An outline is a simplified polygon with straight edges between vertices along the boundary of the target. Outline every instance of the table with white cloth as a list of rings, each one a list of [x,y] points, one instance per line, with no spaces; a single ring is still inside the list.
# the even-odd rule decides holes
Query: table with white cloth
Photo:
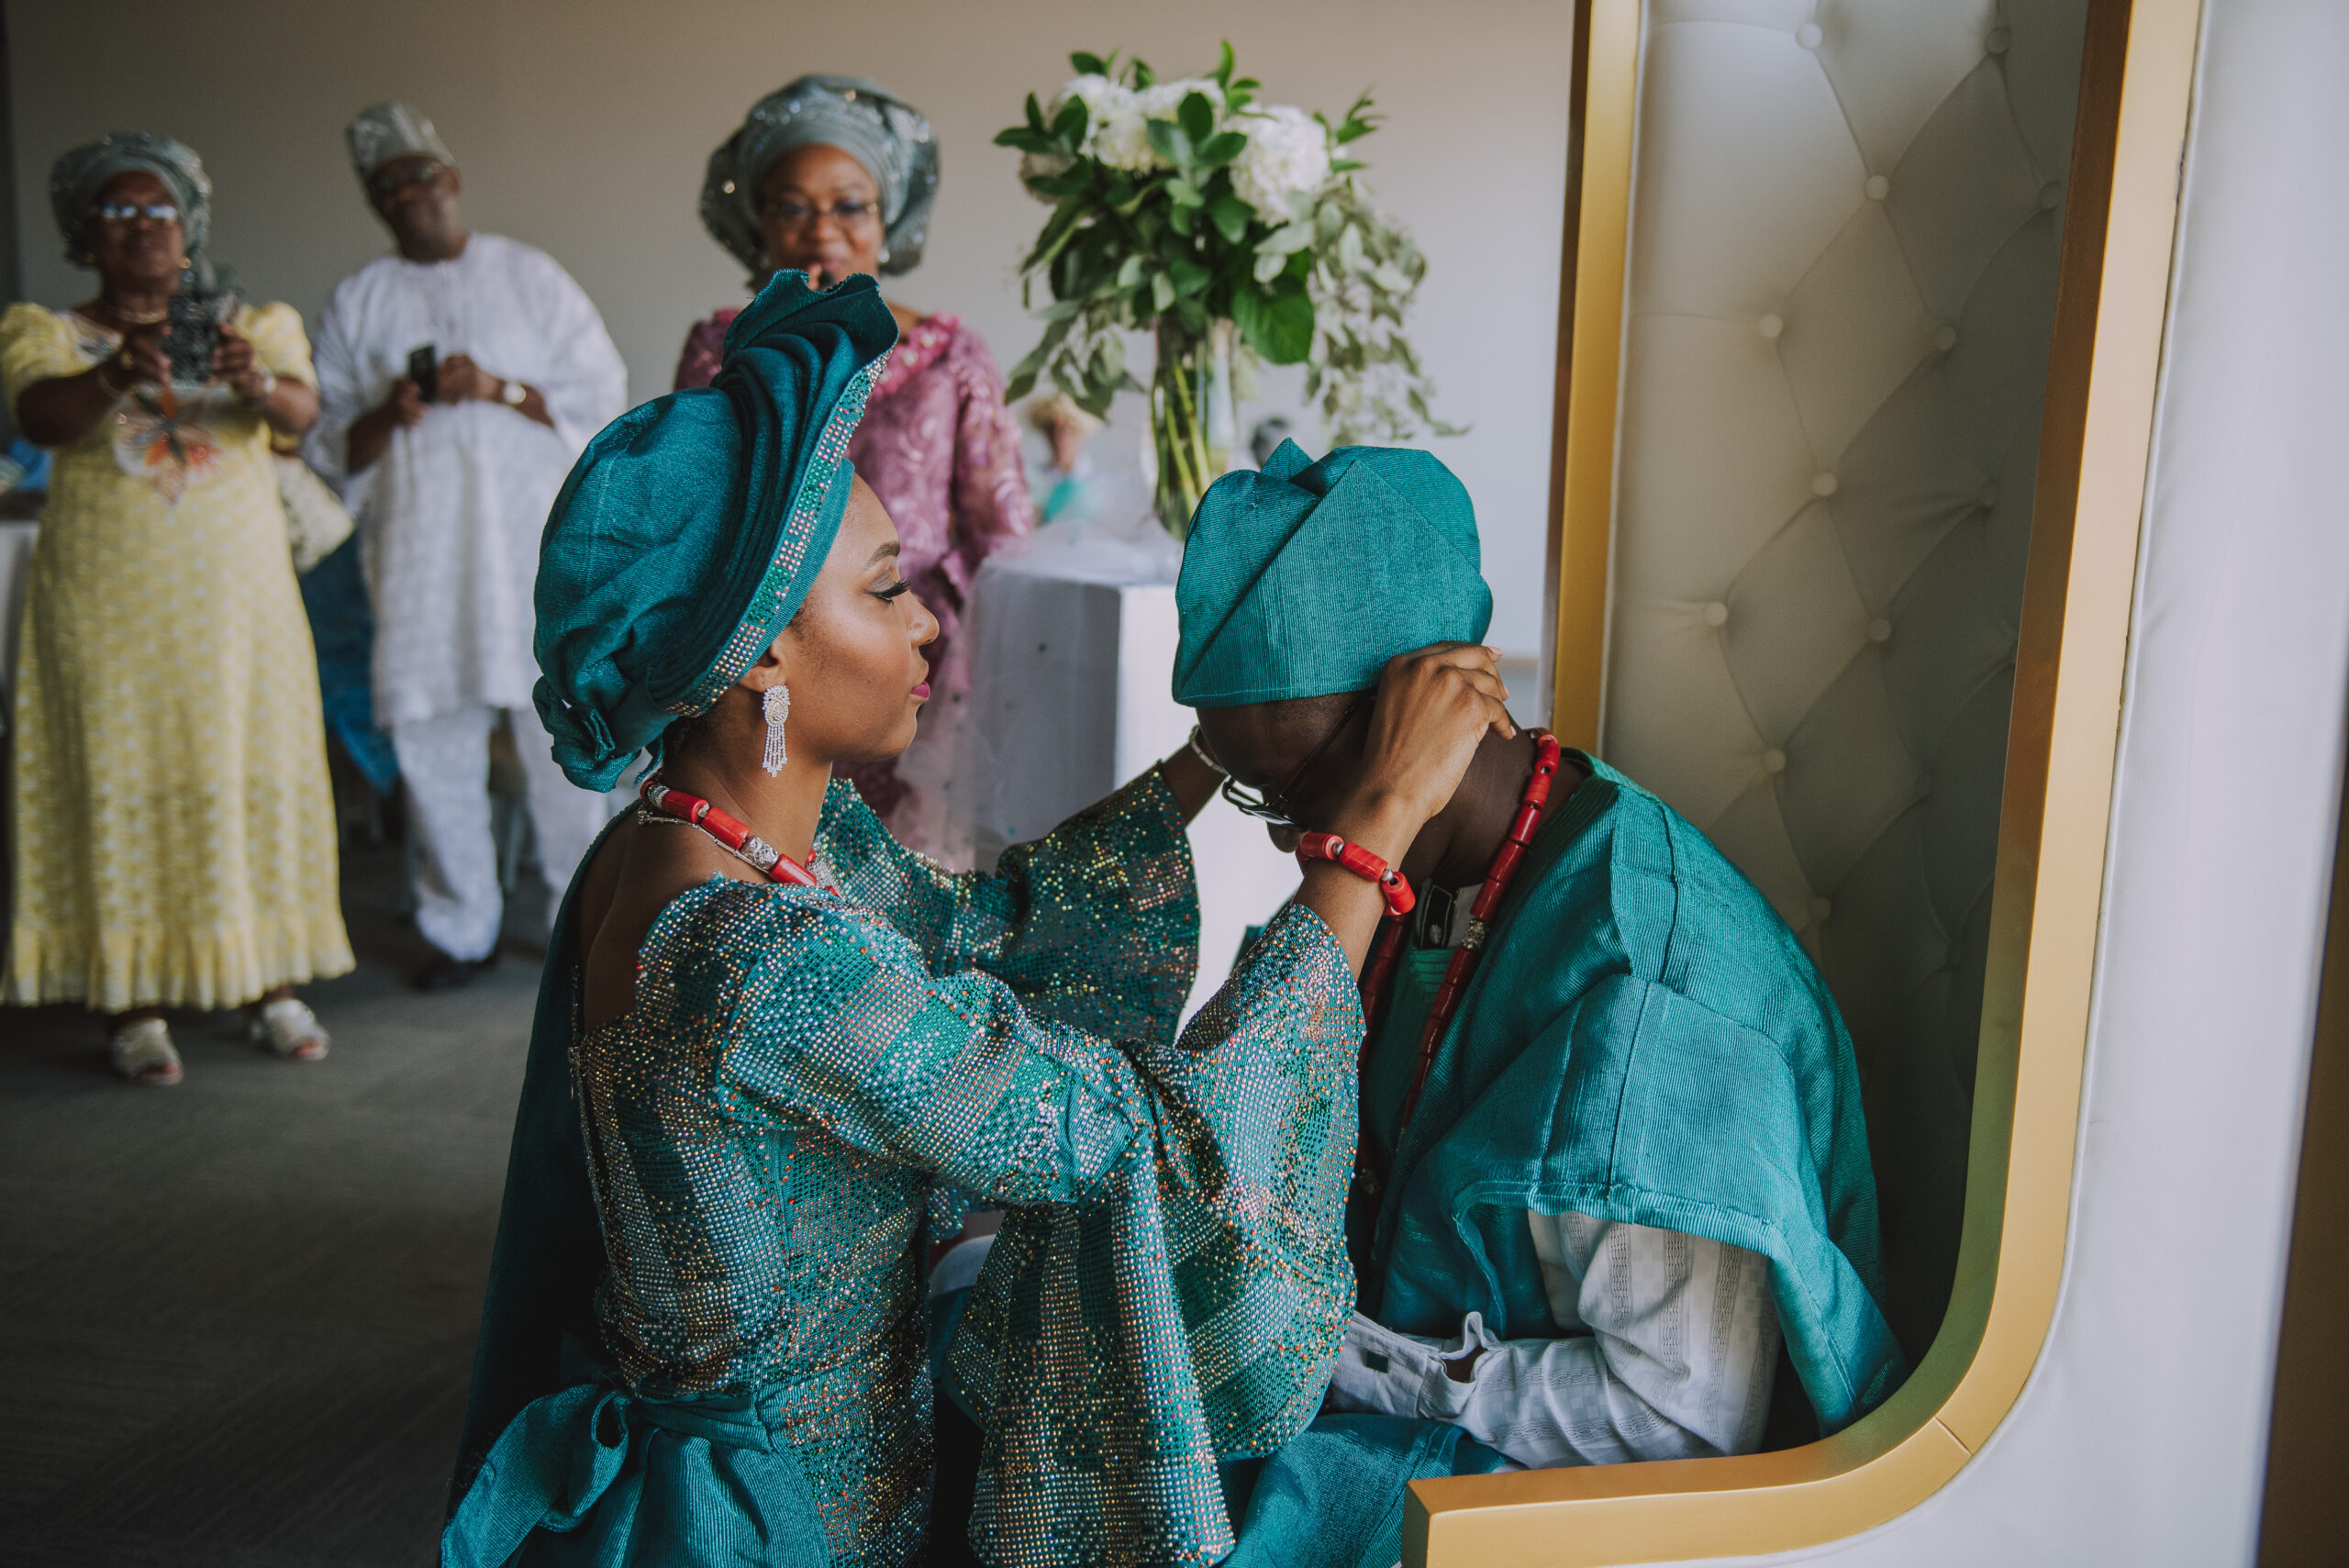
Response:
[[[971,706],[961,765],[978,864],[991,867],[1005,846],[1039,836],[1183,746],[1195,717],[1171,698],[1172,673],[1177,636],[1174,585],[1181,557],[1173,541],[1155,530],[1129,536],[1054,527],[1040,531],[1031,548],[989,560],[973,595]],[[1201,901],[1200,966],[1186,1016],[1219,989],[1234,963],[1246,928],[1264,923],[1299,885],[1297,864],[1273,848],[1263,828],[1218,797],[1190,829]]]

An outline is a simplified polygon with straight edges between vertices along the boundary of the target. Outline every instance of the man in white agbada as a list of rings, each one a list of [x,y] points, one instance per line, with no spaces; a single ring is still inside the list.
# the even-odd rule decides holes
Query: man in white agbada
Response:
[[[575,789],[555,766],[532,705],[532,593],[540,534],[551,503],[584,443],[626,407],[626,369],[591,300],[551,256],[510,239],[465,229],[457,165],[429,121],[405,104],[384,104],[362,112],[347,128],[350,151],[372,204],[398,245],[338,285],[315,339],[322,411],[306,449],[313,464],[340,484],[360,521],[377,626],[373,673],[375,711],[393,735],[417,845],[417,926],[440,954],[417,979],[428,990],[464,984],[493,963],[503,912],[487,790],[489,738],[500,711],[507,714],[525,774],[538,856],[550,886],[560,892],[612,808],[612,798]],[[425,386],[411,373],[412,357],[428,349],[431,364]]]

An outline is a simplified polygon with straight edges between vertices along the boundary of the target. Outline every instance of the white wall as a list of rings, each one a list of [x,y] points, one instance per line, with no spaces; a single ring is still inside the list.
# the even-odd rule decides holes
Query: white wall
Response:
[[[1030,90],[1048,91],[1067,74],[1066,52],[1125,46],[1169,73],[1209,65],[1224,36],[1274,100],[1341,112],[1361,88],[1374,86],[1390,123],[1360,147],[1381,200],[1414,229],[1431,262],[1414,332],[1443,392],[1439,409],[1474,433],[1433,445],[1475,495],[1497,605],[1494,640],[1515,652],[1538,650],[1572,6],[1562,0],[1347,0],[1272,6],[1236,0],[1146,6],[1125,0],[915,0],[823,6],[717,0],[388,0],[368,6],[308,0],[20,0],[7,8],[25,295],[52,305],[87,297],[88,278],[65,265],[47,205],[47,172],[60,151],[111,128],[145,128],[179,136],[204,155],[217,187],[214,252],[253,294],[285,299],[314,317],[336,279],[386,248],[344,157],[340,128],[365,103],[404,96],[431,115],[464,168],[472,222],[547,248],[574,273],[603,310],[641,399],[665,390],[685,327],[740,293],[740,271],[701,230],[695,207],[704,161],[756,97],[807,70],[867,73],[930,113],[942,142],[943,182],[926,262],[890,291],[912,306],[963,313],[1010,364],[1037,335],[1019,305],[1015,264],[1046,212],[1017,186],[1015,155],[990,143]],[[1140,400],[1126,398],[1100,451],[1123,460],[1139,440]]]

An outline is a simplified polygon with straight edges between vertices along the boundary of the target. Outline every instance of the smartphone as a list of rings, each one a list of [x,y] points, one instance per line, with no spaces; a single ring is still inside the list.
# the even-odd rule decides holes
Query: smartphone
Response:
[[[182,290],[168,298],[164,345],[173,384],[199,385],[211,380],[223,315],[221,296]]]
[[[438,360],[436,346],[429,344],[411,350],[407,363],[407,378],[417,385],[421,400],[428,404],[437,402]]]

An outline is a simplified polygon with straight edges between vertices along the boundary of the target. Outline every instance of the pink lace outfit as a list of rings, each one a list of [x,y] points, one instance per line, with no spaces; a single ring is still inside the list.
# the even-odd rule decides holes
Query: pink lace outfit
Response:
[[[1017,428],[1004,403],[1001,374],[983,340],[949,313],[924,317],[896,347],[848,450],[852,462],[890,513],[902,540],[901,570],[940,622],[940,637],[925,651],[933,666],[932,692],[915,746],[895,762],[843,769],[902,843],[945,862],[967,860],[967,829],[950,799],[969,686],[968,659],[958,634],[979,568],[1001,546],[1035,527]],[[674,383],[680,389],[708,384],[718,370],[724,334],[739,311],[729,307],[692,328]]]

